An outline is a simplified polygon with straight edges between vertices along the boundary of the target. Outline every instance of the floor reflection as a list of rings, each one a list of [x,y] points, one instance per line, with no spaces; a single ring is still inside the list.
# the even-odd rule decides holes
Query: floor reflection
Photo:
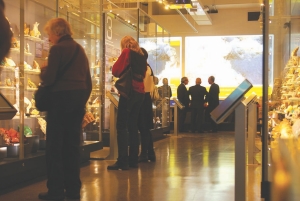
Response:
[[[157,157],[157,162],[141,163],[137,169],[131,169],[128,171],[107,171],[106,166],[115,162],[114,161],[100,160],[91,161],[89,165],[82,168],[81,174],[82,182],[81,200],[84,201],[200,201],[234,201],[234,132],[220,132],[216,134],[182,134],[178,137],[166,136],[165,139],[155,142],[155,149]],[[8,201],[13,200],[31,201],[38,200],[37,197],[38,192],[46,190],[46,182],[42,181],[10,193],[0,196],[0,200]],[[248,174],[248,184],[247,201],[261,201],[260,194],[261,166],[253,166],[247,166]],[[107,156],[109,152],[109,148],[105,148],[92,154],[91,158],[99,158]],[[259,152],[256,157],[258,161],[262,160]]]

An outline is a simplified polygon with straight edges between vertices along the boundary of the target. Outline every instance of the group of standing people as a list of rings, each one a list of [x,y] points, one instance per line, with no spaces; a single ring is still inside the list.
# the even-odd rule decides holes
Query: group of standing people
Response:
[[[113,65],[112,72],[115,77],[120,77],[126,70],[130,66],[132,70],[132,90],[129,98],[120,95],[117,117],[117,133],[118,155],[116,163],[107,167],[108,170],[127,170],[130,168],[138,168],[138,162],[155,161],[156,159],[155,153],[153,147],[153,142],[150,130],[153,126],[152,100],[150,94],[154,87],[153,71],[147,62],[148,54],[146,50],[140,47],[137,41],[130,36],[124,36],[121,41],[121,54]],[[139,140],[138,131],[140,131],[141,143],[141,152],[139,156]]]
[[[204,114],[210,123],[210,127],[209,132],[217,132],[218,130],[217,124],[215,122],[210,116],[210,112],[212,112],[219,104],[219,95],[220,91],[217,83],[216,85],[214,76],[210,76],[208,79],[208,83],[211,85],[208,93],[205,87],[201,86],[202,81],[201,78],[196,78],[196,85],[192,86],[187,90],[186,86],[189,82],[188,77],[181,77],[181,83],[177,89],[177,97],[180,102],[185,106],[182,110],[179,110],[179,117],[178,126],[179,132],[184,132],[184,123],[186,118],[186,114],[189,109],[191,110],[191,132],[198,132],[203,133],[204,131],[203,125],[204,119]]]

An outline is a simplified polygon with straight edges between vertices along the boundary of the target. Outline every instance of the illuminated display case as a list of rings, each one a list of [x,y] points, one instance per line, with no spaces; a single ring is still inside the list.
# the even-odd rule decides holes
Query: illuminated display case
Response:
[[[93,88],[92,93],[86,107],[87,113],[90,121],[85,124],[83,130],[83,141],[82,156],[89,160],[89,153],[102,148],[101,124],[101,97],[101,60],[100,49],[101,43],[100,22],[101,17],[99,4],[91,6],[86,3],[73,2],[62,0],[55,0],[51,1],[45,0],[4,0],[5,6],[5,14],[10,23],[13,36],[10,53],[0,64],[0,91],[6,98],[17,110],[16,115],[10,120],[0,120],[0,147],[7,147],[7,152],[6,156],[0,160],[0,166],[7,164],[7,159],[11,162],[32,157],[44,155],[46,132],[46,114],[38,112],[35,107],[34,94],[40,81],[39,75],[41,66],[46,62],[49,50],[51,46],[48,41],[48,36],[43,30],[46,22],[52,18],[59,17],[67,19],[71,24],[74,35],[72,36],[85,50],[89,60],[90,67],[93,83]],[[13,151],[10,154],[9,149]]]
[[[266,12],[269,11],[267,18],[264,22],[265,32],[269,34],[266,37],[273,35],[274,39],[274,43],[273,47],[265,50],[265,55],[274,54],[273,61],[269,59],[268,64],[273,63],[274,68],[272,77],[264,76],[265,81],[273,78],[273,82],[268,85],[263,85],[264,91],[267,91],[268,87],[271,89],[271,94],[265,99],[269,102],[263,102],[263,109],[265,112],[265,116],[263,116],[263,139],[262,154],[265,159],[262,163],[262,195],[269,200],[275,201],[284,200],[298,200],[297,194],[299,191],[299,148],[300,115],[299,108],[300,101],[299,94],[299,71],[300,67],[299,46],[299,38],[300,34],[299,29],[300,12],[299,11],[300,3],[296,1],[284,0],[286,1],[268,1],[269,6],[267,7]],[[272,183],[269,193],[265,187],[267,183]],[[267,176],[268,172],[272,173]]]
[[[17,110],[16,115],[10,120],[4,120],[0,121],[2,143],[0,146],[7,147],[7,158],[23,158],[33,154],[37,154],[39,147],[39,143],[44,144],[46,123],[45,118],[45,113],[40,113],[35,107],[34,94],[40,81],[39,75],[40,73],[40,68],[44,63],[48,54],[49,48],[49,44],[43,31],[43,27],[47,21],[55,16],[55,3],[51,2],[43,5],[34,1],[8,1],[4,0],[5,6],[6,16],[10,24],[13,35],[11,43],[11,49],[9,54],[1,63],[1,75],[0,80],[1,82],[0,91]],[[24,6],[24,10],[20,9]]]
[[[84,49],[89,60],[90,70],[92,78],[92,90],[91,95],[86,106],[86,111],[88,114],[87,118],[84,119],[83,138],[85,144],[90,144],[96,142],[102,141],[101,115],[102,113],[101,103],[102,87],[101,83],[103,74],[102,69],[102,65],[101,54],[100,50],[102,45],[101,40],[102,33],[100,27],[100,22],[101,16],[99,3],[95,4],[95,5],[90,2],[83,2],[81,5],[79,1],[72,2],[74,3],[70,5],[69,1],[60,0],[58,3],[58,17],[61,17],[67,19],[71,25],[72,29],[74,33],[73,37]]]

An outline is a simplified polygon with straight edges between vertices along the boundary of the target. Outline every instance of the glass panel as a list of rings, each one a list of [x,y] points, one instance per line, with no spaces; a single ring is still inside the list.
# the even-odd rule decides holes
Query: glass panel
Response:
[[[274,16],[274,1],[276,0],[269,0],[269,14],[270,16]]]
[[[112,67],[114,63],[117,59],[121,52],[120,41],[124,36],[129,35],[136,39],[137,39],[138,9],[119,9],[117,10],[113,10],[110,12],[105,13],[105,47],[105,64],[103,78],[104,94],[108,91],[113,92],[117,92],[114,86],[115,79],[112,75]],[[110,102],[109,98],[104,95],[104,111],[103,125],[104,133],[108,134],[110,127]]]
[[[24,36],[25,39],[24,44],[25,53],[24,54],[24,91],[25,113],[30,113],[32,117],[36,117],[35,123],[30,126],[36,129],[34,133],[38,135],[40,139],[41,145],[45,141],[46,133],[45,126],[46,128],[46,121],[45,114],[37,111],[36,109],[29,111],[29,106],[28,99],[31,103],[35,103],[33,101],[34,93],[40,81],[39,76],[40,70],[40,66],[43,66],[45,62],[48,55],[49,48],[49,44],[47,39],[47,35],[44,33],[43,28],[48,20],[56,16],[55,8],[56,2],[47,2],[41,3],[34,1],[25,1]],[[24,124],[24,128],[29,124],[29,120],[25,119]],[[22,69],[20,69],[20,83],[22,83]],[[22,93],[22,87],[20,87],[20,98]],[[26,135],[26,130],[24,130],[24,134]]]
[[[293,0],[291,3],[291,15],[294,16],[299,16],[300,14],[300,2],[296,0]]]
[[[274,44],[273,48],[274,58],[274,73],[273,77],[274,81],[271,99],[269,102],[269,131],[270,147],[272,147],[272,156],[271,160],[272,173],[270,181],[275,181],[272,185],[272,197],[277,197],[281,196],[281,200],[293,199],[297,199],[295,195],[298,189],[293,187],[296,185],[289,185],[285,188],[286,194],[282,196],[280,182],[276,182],[276,175],[281,174],[286,174],[297,175],[289,170],[299,170],[299,157],[294,157],[294,153],[298,153],[299,149],[299,116],[300,112],[299,108],[300,102],[299,72],[300,66],[299,47],[300,35],[299,26],[300,18],[299,14],[300,2],[295,0],[274,0],[275,12],[273,18],[270,18],[272,22],[269,28],[269,33],[274,35]],[[289,161],[283,168],[282,161]],[[291,183],[297,180],[295,179],[291,179]]]
[[[156,78],[156,86],[160,95],[160,99],[153,102],[154,121],[154,128],[162,128],[166,129],[166,131],[170,129],[170,99],[172,95],[170,84],[170,79],[169,75],[170,71],[174,72],[174,70],[177,70],[175,66],[172,71],[169,67],[169,71],[167,65],[171,63],[171,58],[172,50],[169,44],[169,37],[168,33],[144,12],[140,12],[140,35],[139,40],[140,46],[146,49],[148,53],[148,62],[151,67]],[[165,84],[163,84],[163,80],[165,77]]]
[[[88,102],[86,106],[86,115],[83,121],[83,138],[86,143],[90,143],[87,141],[101,141],[102,137],[101,126],[101,89],[102,69],[100,55],[100,46],[101,48],[100,39],[101,35],[100,34],[100,7],[99,2],[88,2],[82,1],[80,4],[80,1],[73,1],[71,5],[70,1],[60,0],[58,6],[59,4],[59,16],[68,20],[71,25],[73,32],[73,38],[83,47],[85,51],[89,61],[91,74],[92,78],[92,92]]]
[[[40,2],[28,0],[22,1],[12,1],[4,0],[6,7],[6,15],[10,23],[13,34],[11,49],[10,53],[5,60],[1,62],[1,75],[0,80],[1,82],[0,91],[18,111],[15,117],[11,120],[0,121],[0,127],[3,129],[0,138],[6,138],[3,143],[13,145],[15,152],[10,152],[11,148],[8,149],[8,157],[17,157],[15,154],[22,158],[24,153],[26,155],[37,152],[39,146],[45,139],[45,129],[46,123],[44,114],[37,111],[35,107],[34,94],[40,81],[39,76],[40,70],[40,66],[44,65],[45,60],[48,55],[49,45],[42,30],[46,22],[51,18],[55,17],[55,1],[46,1]],[[21,2],[24,2],[24,16],[20,9]],[[17,146],[19,142],[24,144],[21,146]],[[8,130],[4,136],[3,130]],[[20,118],[20,115],[24,115],[24,117]],[[2,145],[0,139],[0,146],[4,146]],[[24,150],[20,149],[24,146]]]
[[[146,49],[148,53],[148,63],[152,70],[154,75],[156,78],[154,78],[156,87],[158,87],[158,85],[159,79],[157,79],[157,70],[163,66],[159,63],[159,59],[162,47],[157,43],[157,30],[158,26],[154,20],[149,17],[146,13],[142,12],[140,12],[140,25],[139,40],[140,46]],[[157,100],[153,101],[153,121],[154,125],[153,128],[156,129],[161,128],[163,125],[162,126],[163,109],[166,101],[163,101],[163,97],[159,96],[161,97]]]

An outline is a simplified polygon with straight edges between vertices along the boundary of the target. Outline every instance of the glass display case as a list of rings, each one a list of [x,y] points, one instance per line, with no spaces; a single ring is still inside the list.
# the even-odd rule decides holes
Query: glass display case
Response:
[[[104,57],[105,65],[102,70],[103,90],[105,91],[105,95],[107,91],[114,92],[118,92],[114,86],[116,79],[112,74],[112,67],[114,63],[118,57],[121,53],[120,41],[125,35],[129,35],[136,39],[138,37],[137,30],[137,24],[136,17],[138,14],[138,9],[133,9],[125,10],[121,9],[116,11],[111,10],[111,11],[105,13],[105,25],[104,23],[105,29],[105,47],[104,49],[105,53]],[[102,106],[104,110],[102,122],[104,133],[108,133],[110,129],[110,112],[109,108],[110,102],[109,98],[106,96],[102,96]]]
[[[93,144],[94,150],[102,148],[101,141],[101,109],[100,105],[101,85],[100,36],[100,20],[101,16],[100,11],[100,6],[96,6],[87,8],[87,3],[72,2],[63,0],[55,0],[51,1],[45,0],[4,0],[5,6],[5,14],[10,24],[13,35],[10,52],[0,65],[0,91],[12,105],[16,108],[17,113],[11,120],[0,120],[0,147],[7,147],[7,158],[22,158],[33,155],[45,149],[46,127],[46,114],[38,111],[35,107],[34,93],[37,89],[40,82],[39,76],[41,67],[45,64],[51,44],[49,44],[47,34],[42,30],[46,23],[50,18],[60,17],[67,19],[71,24],[74,34],[72,37],[85,49],[90,64],[93,83],[93,88],[92,93],[86,107],[87,113],[83,123],[83,146]]]
[[[68,20],[73,30],[74,34],[72,37],[83,47],[89,60],[91,76],[92,76],[92,90],[91,95],[88,102],[86,106],[87,114],[84,119],[83,126],[83,139],[86,144],[92,143],[88,141],[102,141],[101,122],[101,97],[102,91],[101,87],[102,77],[104,73],[102,70],[102,63],[100,49],[101,51],[101,36],[100,21],[101,17],[99,4],[94,5],[90,5],[89,2],[83,2],[81,5],[79,1],[71,3],[70,5],[69,1],[59,0],[58,4],[59,8],[58,17],[64,18]]]
[[[10,52],[7,56],[1,63],[1,73],[0,80],[1,82],[0,91],[17,110],[16,115],[10,120],[0,120],[1,136],[2,142],[0,146],[7,147],[7,157],[18,157],[22,158],[29,154],[35,153],[39,150],[38,142],[45,140],[46,128],[45,114],[38,111],[35,107],[34,94],[40,81],[39,75],[40,73],[40,68],[44,63],[48,54],[49,48],[49,44],[45,37],[42,28],[49,19],[55,17],[55,3],[53,2],[42,5],[33,1],[8,1],[4,0],[6,7],[5,14],[10,24],[13,35]]]
[[[269,99],[269,130],[272,138],[291,138],[298,137],[298,132],[291,127],[299,120],[300,111],[299,110],[300,97],[299,86],[299,71],[300,67],[299,46],[299,11],[295,8],[299,8],[299,3],[288,1],[284,1],[281,8],[276,7],[277,3],[276,0],[272,5],[274,5],[273,11],[275,16],[270,15],[269,34],[273,34],[275,39],[274,42],[274,81],[272,84],[272,93]],[[277,24],[283,24],[280,28]]]
[[[300,102],[299,89],[300,84],[299,79],[300,60],[299,53],[299,38],[300,34],[299,29],[300,12],[299,11],[300,3],[296,1],[286,0],[282,1],[265,1],[266,5],[263,11],[265,10],[268,18],[264,20],[265,43],[271,35],[274,37],[274,44],[272,48],[265,48],[265,59],[271,54],[274,54],[273,60],[269,59],[265,66],[269,63],[273,63],[274,67],[273,73],[273,77],[264,76],[265,83],[273,78],[273,83],[270,83],[272,94],[265,99],[269,102],[262,102],[264,107],[263,122],[264,129],[262,141],[263,143],[262,152],[264,161],[262,163],[262,192],[263,198],[272,198],[268,200],[292,200],[297,199],[297,193],[299,190],[299,175],[297,171],[299,168],[299,149],[300,113],[299,106]],[[271,191],[267,193],[268,185],[272,181]],[[264,91],[267,91],[268,86],[264,84]],[[272,173],[268,177],[268,172]]]

